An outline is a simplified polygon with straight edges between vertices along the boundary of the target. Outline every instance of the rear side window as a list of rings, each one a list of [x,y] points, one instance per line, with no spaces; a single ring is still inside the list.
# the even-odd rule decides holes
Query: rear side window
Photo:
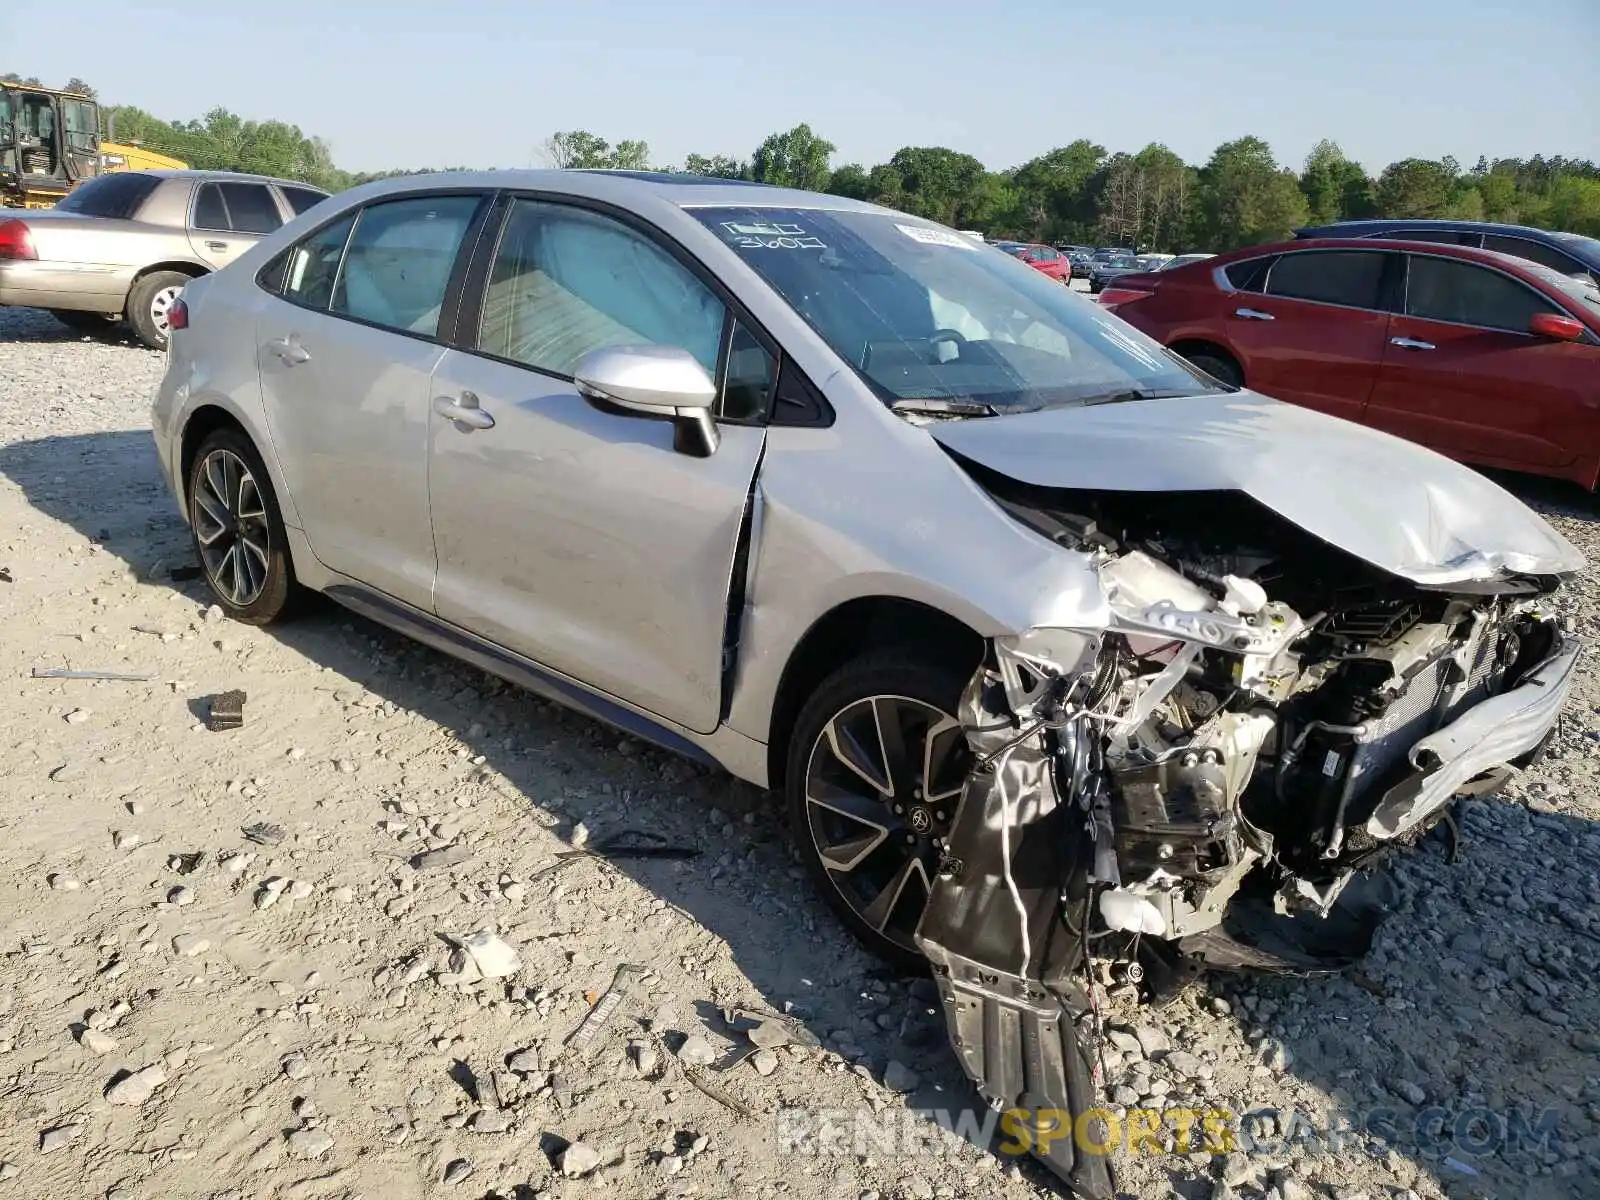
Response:
[[[1358,308],[1373,309],[1379,308],[1380,286],[1387,255],[1380,252],[1350,251],[1311,251],[1284,255],[1271,269],[1266,290],[1269,295]]]
[[[1487,235],[1484,248],[1520,257],[1554,269],[1565,275],[1587,273],[1587,268],[1581,263],[1560,250],[1542,243],[1522,238],[1500,235]]]
[[[281,294],[289,301],[311,309],[324,310],[330,303],[347,243],[355,219],[352,214],[314,233],[294,247],[287,255]],[[271,287],[272,279],[262,278],[263,286]]]
[[[98,177],[75,188],[55,206],[59,211],[112,219],[132,219],[160,183],[159,177],[137,172],[112,172]]]
[[[324,194],[310,189],[281,186],[280,188],[293,213],[297,216],[305,212],[328,197]]]
[[[1532,316],[1538,313],[1560,313],[1560,309],[1529,287],[1511,277],[1479,265],[1458,260],[1421,256],[1410,256],[1405,311],[1409,316],[1527,334]]]
[[[437,332],[442,304],[461,244],[482,198],[472,195],[422,197],[372,204],[361,211],[329,309],[333,312],[390,328],[433,337]]]
[[[1262,291],[1270,268],[1276,260],[1272,258],[1259,258],[1234,263],[1226,267],[1224,273],[1230,284],[1239,291],[1258,293]]]
[[[223,183],[219,185],[226,203],[232,232],[252,234],[266,234],[274,231],[282,225],[282,218],[269,188],[263,184],[245,183]]]
[[[195,200],[194,219],[194,227],[201,230],[230,231],[228,212],[219,186],[215,184],[204,184],[199,189]]]

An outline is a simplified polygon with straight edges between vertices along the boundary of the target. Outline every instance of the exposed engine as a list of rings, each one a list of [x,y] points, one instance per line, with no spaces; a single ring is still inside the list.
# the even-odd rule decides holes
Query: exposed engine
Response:
[[[1538,746],[1495,745],[1483,722],[1451,723],[1523,682],[1562,687],[1577,650],[1535,604],[1556,580],[1512,577],[1433,590],[1387,574],[1319,541],[1239,494],[1049,493],[981,478],[1014,517],[1068,548],[1094,555],[1110,617],[1104,629],[1039,629],[992,641],[990,659],[969,686],[961,715],[976,760],[917,941],[934,965],[958,1052],[990,1104],[1039,1109],[1039,1097],[1078,1113],[1091,1072],[1076,1029],[1091,1013],[1077,977],[1094,957],[1119,959],[1172,984],[1203,965],[1303,972],[1340,967],[1366,950],[1377,918],[1327,921],[1352,875],[1388,846],[1410,839],[1444,817],[1457,794],[1495,787],[1514,766],[1499,751],[1529,756]],[[1099,1165],[1066,1147],[1041,1156],[1088,1195],[1105,1186]],[[1507,696],[1507,719],[1535,741],[1555,717],[1545,706]]]

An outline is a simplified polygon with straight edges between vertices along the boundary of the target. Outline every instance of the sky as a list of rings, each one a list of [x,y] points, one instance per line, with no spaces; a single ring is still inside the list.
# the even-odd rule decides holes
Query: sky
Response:
[[[1159,141],[1198,166],[1220,142],[1252,133],[1268,140],[1282,164],[1297,167],[1317,140],[1328,136],[1374,173],[1397,158],[1556,155],[1600,160],[1600,0],[1042,0],[827,0],[761,5],[720,0],[389,0],[0,0],[0,69],[58,84],[79,75],[107,102],[133,104],[165,119],[190,119],[220,105],[245,117],[282,119],[330,142],[337,165],[353,170],[456,165],[478,167],[546,165],[538,149],[552,131],[586,129],[612,141],[645,139],[655,165],[679,164],[689,152],[747,157],[766,135],[805,122],[838,147],[833,163],[884,161],[901,145],[948,145],[1000,170],[1079,138],[1129,152]]]

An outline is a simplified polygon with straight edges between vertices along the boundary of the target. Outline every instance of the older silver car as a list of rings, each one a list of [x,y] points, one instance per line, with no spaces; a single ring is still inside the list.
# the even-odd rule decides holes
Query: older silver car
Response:
[[[124,319],[141,342],[153,348],[165,348],[168,332],[167,309],[190,280],[227,265],[263,237],[325,198],[327,193],[303,183],[229,172],[155,170],[110,173],[80,185],[51,209],[21,212],[0,211],[0,304],[45,308],[70,327],[93,330]]]
[[[246,623],[277,620],[309,589],[493,672],[781,794],[808,870],[849,928],[885,957],[934,971],[962,1062],[989,1102],[1044,1124],[1092,1105],[1088,946],[1160,989],[1198,964],[1302,971],[1360,953],[1370,915],[1344,886],[1360,868],[1439,821],[1459,794],[1488,789],[1541,748],[1569,689],[1579,644],[1539,603],[1582,559],[1540,516],[1470,469],[1390,436],[1216,383],[1095,304],[951,229],[850,199],[677,175],[568,171],[433,175],[366,185],[317,208],[188,288],[173,307],[171,356],[152,413],[157,447],[217,604]],[[1109,1167],[1072,1137],[1044,1138],[1038,1153],[1085,1195],[1110,1194]]]

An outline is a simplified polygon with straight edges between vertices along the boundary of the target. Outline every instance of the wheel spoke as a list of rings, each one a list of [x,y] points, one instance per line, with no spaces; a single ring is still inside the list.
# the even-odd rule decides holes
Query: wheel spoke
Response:
[[[254,480],[247,472],[241,471],[238,482],[237,501],[234,510],[235,515],[241,519],[264,515]]]
[[[887,776],[893,793],[903,798],[908,797],[913,786],[910,779],[910,762],[905,739],[904,714],[900,701],[893,697],[878,697],[871,701]]]
[[[825,735],[834,758],[876,791],[886,796],[892,793],[892,786],[889,775],[883,768],[881,759],[875,762],[871,752],[845,723],[843,713],[826,726]]]
[[[204,471],[205,483],[224,513],[232,514],[228,507],[228,500],[230,493],[226,476],[226,456],[219,454],[212,454],[206,461]]]
[[[228,515],[215,499],[208,494],[208,488],[196,489],[195,498],[196,504],[203,514],[215,527],[209,537],[202,536],[202,542],[209,544],[227,530],[229,524]]]
[[[945,716],[929,728],[924,741],[923,768],[923,787],[926,801],[930,804],[953,800],[961,795],[965,785],[964,772],[950,772],[949,769],[966,747],[965,735],[958,721],[952,717]]]
[[[886,841],[889,835],[886,829],[867,829],[854,835],[824,844],[820,839],[818,845],[819,854],[830,871],[845,874],[855,870],[869,855]]]
[[[913,856],[908,856],[871,903],[863,909],[861,915],[874,929],[883,932],[901,901],[909,884],[915,879],[921,883],[924,904],[930,889],[929,880],[920,858]]]
[[[857,823],[881,830],[887,830],[891,827],[890,814],[885,800],[878,797],[870,797],[821,782],[814,782],[807,790],[807,800],[812,805],[840,815]]]

